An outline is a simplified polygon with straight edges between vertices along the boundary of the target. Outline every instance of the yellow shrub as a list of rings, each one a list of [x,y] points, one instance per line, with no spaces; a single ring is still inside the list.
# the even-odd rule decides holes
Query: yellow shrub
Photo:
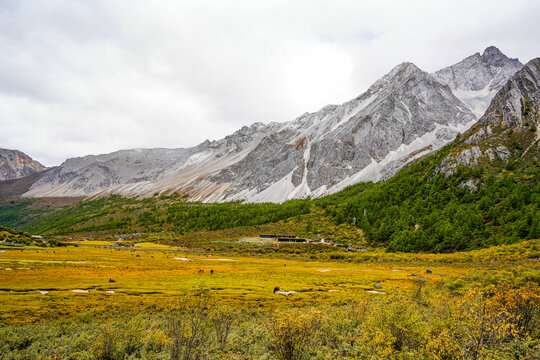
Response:
[[[283,312],[277,312],[271,321],[270,328],[270,333],[271,349],[278,359],[287,360],[299,360],[308,358],[312,348],[314,338],[321,327],[325,319],[323,315],[318,311],[313,310],[302,312],[298,310]]]

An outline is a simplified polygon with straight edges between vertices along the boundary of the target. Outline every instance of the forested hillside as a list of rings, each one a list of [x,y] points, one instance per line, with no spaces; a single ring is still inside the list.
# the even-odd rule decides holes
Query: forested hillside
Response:
[[[345,222],[355,218],[365,233],[369,243],[385,245],[392,251],[423,251],[446,252],[471,249],[503,243],[512,243],[522,239],[540,238],[540,186],[538,179],[540,168],[535,161],[519,168],[513,162],[499,173],[491,173],[479,168],[460,167],[451,177],[441,173],[435,175],[438,162],[456,145],[452,144],[436,155],[431,156],[408,168],[386,182],[377,184],[364,191],[358,192],[356,187],[351,187],[340,194],[315,201],[320,206],[326,208],[325,214],[333,217],[335,222]]]

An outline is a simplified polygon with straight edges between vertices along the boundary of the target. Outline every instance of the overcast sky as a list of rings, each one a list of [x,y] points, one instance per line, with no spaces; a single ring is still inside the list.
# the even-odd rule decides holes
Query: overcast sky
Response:
[[[316,1],[201,0],[187,1],[0,0],[0,147],[21,150],[46,165],[57,165],[69,157],[111,152],[119,149],[149,147],[190,147],[207,139],[217,140],[252,122],[289,121],[306,112],[313,112],[330,103],[341,103],[360,94],[394,66],[404,61],[411,61],[424,70],[432,72],[494,44],[509,57],[518,57],[523,63],[540,55],[540,0],[394,1]]]

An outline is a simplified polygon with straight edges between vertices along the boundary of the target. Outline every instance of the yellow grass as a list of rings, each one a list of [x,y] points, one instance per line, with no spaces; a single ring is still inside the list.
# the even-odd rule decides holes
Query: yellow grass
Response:
[[[352,263],[290,258],[233,257],[226,253],[211,254],[195,251],[174,252],[174,248],[150,243],[139,244],[137,248],[118,249],[100,248],[96,246],[106,242],[85,241],[95,246],[86,246],[46,249],[7,250],[0,253],[0,320],[13,321],[29,321],[42,315],[55,314],[66,315],[87,310],[118,309],[141,309],[153,305],[161,306],[170,303],[182,289],[192,289],[202,283],[207,288],[212,289],[221,301],[240,306],[273,307],[284,304],[337,303],[367,296],[387,296],[366,293],[377,284],[389,295],[398,292],[414,292],[417,286],[410,274],[415,273],[429,280],[423,289],[435,287],[477,271],[474,266],[443,264],[428,265],[433,274],[426,274],[427,266],[398,263]],[[279,286],[282,291],[298,291],[288,296],[272,293],[275,286]],[[85,293],[71,292],[76,289],[89,291]],[[40,294],[38,290],[50,291],[47,295]],[[187,257],[190,261],[174,259]]]
[[[115,243],[111,241],[99,240],[82,240],[84,241],[79,241],[69,242],[72,244],[84,245],[103,246],[113,246],[114,244]]]
[[[152,242],[142,242],[134,245],[135,248],[139,248],[156,249],[172,249],[175,248],[169,245],[154,243]]]

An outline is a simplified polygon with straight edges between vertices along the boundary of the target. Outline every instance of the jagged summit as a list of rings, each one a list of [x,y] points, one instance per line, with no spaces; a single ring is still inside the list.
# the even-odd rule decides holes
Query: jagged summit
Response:
[[[482,55],[482,57],[487,59],[492,58],[506,58],[508,59],[497,47],[493,46],[488,46],[484,51]]]
[[[481,56],[483,61],[491,65],[500,67],[504,67],[508,63],[514,63],[518,68],[521,64],[517,58],[510,58],[501,52],[498,48],[494,46],[489,46],[491,47],[486,48]]]
[[[500,88],[523,66],[518,59],[512,59],[503,54],[498,48],[491,46],[484,50],[483,54],[477,53],[455,64],[437,71],[433,75],[439,82],[449,86],[457,97],[466,104],[477,117],[481,117],[492,99]]]

